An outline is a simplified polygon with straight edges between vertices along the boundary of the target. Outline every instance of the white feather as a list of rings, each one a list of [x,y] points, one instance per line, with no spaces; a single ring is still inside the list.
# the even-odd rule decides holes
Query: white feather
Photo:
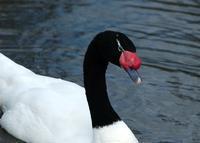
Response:
[[[1,126],[11,134],[16,137],[24,141],[31,143],[92,143],[92,130],[91,119],[87,101],[84,88],[81,87],[71,82],[65,81],[58,79],[47,77],[35,74],[29,70],[15,63],[6,57],[4,55],[0,54],[1,71],[0,76],[0,104],[3,109],[3,115],[0,121]]]
[[[134,135],[131,131],[123,121],[118,121],[110,125],[99,128],[94,129],[94,143],[139,143],[135,136]]]

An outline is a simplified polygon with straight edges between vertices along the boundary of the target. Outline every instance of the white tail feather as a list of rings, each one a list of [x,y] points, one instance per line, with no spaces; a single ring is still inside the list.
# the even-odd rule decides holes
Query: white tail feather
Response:
[[[0,106],[2,106],[2,102],[3,104],[5,98],[3,97],[7,94],[4,94],[8,91],[6,90],[10,90],[10,88],[14,83],[12,82],[17,81],[14,79],[19,79],[19,77],[22,77],[28,75],[33,75],[33,72],[26,68],[14,62],[7,57],[1,53],[0,54]]]
[[[24,74],[28,74],[33,73],[33,72],[26,68],[18,64],[17,64],[1,53],[0,54],[0,78],[4,78],[9,77],[10,79],[10,77],[19,75]]]

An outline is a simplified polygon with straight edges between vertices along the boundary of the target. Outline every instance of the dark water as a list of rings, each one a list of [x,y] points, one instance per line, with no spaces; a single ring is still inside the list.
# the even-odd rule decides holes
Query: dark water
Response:
[[[141,143],[200,143],[200,0],[98,0],[25,0],[0,0],[0,51],[8,56],[15,61],[40,74],[61,78],[83,84],[82,75],[82,68],[83,56],[90,41],[95,34],[106,29],[117,30],[126,33],[134,42],[138,49],[138,53],[144,62],[140,72],[143,78],[143,85],[136,87],[124,72],[114,66],[109,67],[107,75],[109,94],[112,104],[115,109],[134,132]],[[0,130],[0,143],[14,143],[20,142],[8,135],[4,130]]]

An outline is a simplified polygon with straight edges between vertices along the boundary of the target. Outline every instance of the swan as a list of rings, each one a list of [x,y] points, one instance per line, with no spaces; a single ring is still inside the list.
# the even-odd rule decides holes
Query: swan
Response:
[[[109,62],[123,68],[136,83],[140,83],[141,79],[137,73],[137,69],[140,69],[141,61],[136,53],[136,49],[133,43],[125,34],[114,31],[103,31],[95,36],[89,45],[85,55],[83,66],[84,74],[84,88],[74,83],[60,79],[39,75],[20,65],[14,62],[4,55],[0,53],[0,106],[3,114],[0,120],[0,125],[10,134],[19,139],[28,143],[139,143],[135,136],[125,123],[119,117],[112,107],[109,101],[106,89],[105,73]]]

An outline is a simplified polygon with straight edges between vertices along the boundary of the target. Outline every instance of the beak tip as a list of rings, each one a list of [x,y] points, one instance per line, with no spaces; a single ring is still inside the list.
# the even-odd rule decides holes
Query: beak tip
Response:
[[[142,82],[141,78],[139,76],[136,82],[137,85],[141,84]]]
[[[137,71],[133,69],[127,69],[126,71],[135,84],[139,85],[140,83],[141,85],[142,80]]]

